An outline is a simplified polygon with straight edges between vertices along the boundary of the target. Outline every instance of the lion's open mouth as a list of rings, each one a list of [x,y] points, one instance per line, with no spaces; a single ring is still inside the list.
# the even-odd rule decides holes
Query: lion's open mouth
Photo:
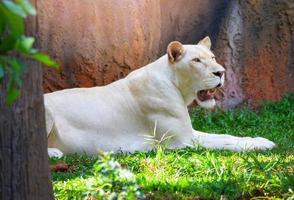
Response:
[[[214,99],[216,91],[216,88],[211,88],[213,89],[201,90],[197,92],[197,96],[200,101],[205,101],[209,100]]]

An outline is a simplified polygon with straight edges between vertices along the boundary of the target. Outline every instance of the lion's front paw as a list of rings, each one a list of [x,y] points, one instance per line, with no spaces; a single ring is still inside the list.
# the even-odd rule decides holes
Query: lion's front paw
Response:
[[[50,158],[53,157],[61,158],[63,155],[63,154],[59,149],[55,148],[48,148],[48,154]]]
[[[259,137],[255,137],[257,138],[242,138],[240,142],[239,140],[239,146],[243,151],[254,150],[266,150],[274,148],[277,145],[271,141],[265,138]]]

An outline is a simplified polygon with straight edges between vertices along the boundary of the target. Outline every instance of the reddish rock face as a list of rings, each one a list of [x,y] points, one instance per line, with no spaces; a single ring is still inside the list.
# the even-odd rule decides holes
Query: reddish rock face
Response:
[[[131,71],[147,64],[165,53],[168,43],[174,40],[178,40],[184,43],[195,43],[204,36],[208,34],[207,30],[213,29],[218,30],[215,24],[219,24],[221,17],[219,17],[224,11],[227,0],[221,0],[217,1],[211,0],[204,1],[200,0],[171,1],[167,0],[155,1],[147,1],[93,0],[82,1],[78,0],[65,1],[59,0],[48,0],[44,1],[37,1],[40,48],[61,63],[61,69],[57,71],[53,69],[44,68],[44,88],[45,92],[49,92],[66,88],[79,87],[87,87],[99,85],[105,85],[125,76]]]
[[[215,52],[227,70],[226,96],[223,104],[227,107],[232,107],[243,102],[255,107],[262,101],[267,100],[278,100],[287,92],[294,92],[294,24],[294,4],[293,0],[283,0],[277,2],[273,0],[262,1],[252,0],[246,1],[232,1],[229,8],[226,16],[221,26],[222,28],[218,37]]]
[[[88,87],[96,85],[101,85],[109,83],[124,76],[131,71],[155,58],[159,48],[158,42],[160,37],[156,32],[160,27],[160,22],[157,18],[160,13],[159,5],[151,2],[139,1],[130,1],[126,4],[119,1],[103,1],[89,0],[85,1],[75,0],[70,1],[52,0],[47,1],[40,1],[38,5],[39,29],[40,33],[41,47],[61,63],[61,67],[60,71],[49,69],[44,69],[44,86],[45,92],[53,91],[65,88],[80,87]]]
[[[85,1],[77,0],[66,1],[56,0],[47,0],[37,2],[38,16],[39,45],[43,51],[47,53],[61,63],[60,70],[44,68],[44,91],[49,92],[66,88],[79,87],[88,87],[107,84],[125,76],[131,71],[145,65],[163,55],[169,42],[176,40],[186,43],[195,43],[208,34],[212,39],[214,52],[217,56],[217,60],[225,66],[227,70],[226,75],[227,79],[225,100],[221,103],[226,107],[233,107],[245,102],[255,107],[263,99],[278,100],[285,92],[294,91],[294,0],[283,0],[276,2],[272,0],[263,1],[251,0],[244,1],[214,0],[197,0],[173,1],[168,0],[152,1],[89,0]]]

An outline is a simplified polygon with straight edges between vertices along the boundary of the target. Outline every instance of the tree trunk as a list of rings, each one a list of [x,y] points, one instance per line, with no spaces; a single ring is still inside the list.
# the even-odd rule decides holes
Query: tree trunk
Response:
[[[35,199],[40,200],[53,199],[53,193],[50,179],[50,175],[47,152],[47,140],[45,128],[44,106],[43,102],[42,85],[42,69],[40,63],[29,61],[23,61],[28,67],[23,77],[23,81],[20,98],[11,106],[7,106],[5,102],[5,95],[7,87],[7,76],[0,86],[0,186],[0,200],[7,200],[12,199],[31,200]],[[30,35],[36,35],[36,18],[32,18],[28,20],[27,29]]]

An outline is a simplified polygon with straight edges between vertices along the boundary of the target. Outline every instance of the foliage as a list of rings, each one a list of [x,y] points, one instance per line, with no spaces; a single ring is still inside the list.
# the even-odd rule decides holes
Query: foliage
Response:
[[[120,164],[112,158],[111,154],[102,153],[99,158],[94,165],[92,170],[92,174],[87,178],[80,177],[70,180],[63,182],[59,182],[54,185],[55,194],[56,199],[97,199],[140,199],[144,198],[144,194],[140,191],[137,183],[135,175],[128,170],[122,168]]]
[[[257,111],[252,111],[246,108],[242,108],[225,111],[219,109],[215,112],[209,112],[203,109],[196,108],[191,114],[193,126],[199,130],[210,132],[227,133],[243,136],[260,136],[268,138],[275,142],[278,147],[270,151],[262,152],[247,152],[239,153],[227,151],[208,150],[203,148],[187,148],[175,150],[168,150],[160,148],[149,152],[138,152],[131,154],[115,154],[116,160],[129,169],[136,175],[138,183],[145,194],[147,199],[218,199],[222,196],[228,199],[294,199],[294,95],[287,95],[282,101],[275,103],[266,103]],[[70,181],[78,183],[80,180],[96,177],[91,172],[96,168],[92,166],[98,158],[92,157],[72,155],[61,159],[73,166],[72,170],[66,173],[56,172],[52,173],[55,195],[60,199],[68,199],[71,195],[59,192],[67,188],[66,182]],[[51,160],[52,163],[58,160]]]
[[[46,65],[53,67],[58,67],[57,63],[56,63],[46,55],[41,53],[36,49],[33,46],[35,39],[32,37],[28,37],[24,35],[25,31],[25,26],[24,19],[29,15],[36,15],[36,11],[33,7],[28,0],[17,0],[13,1],[9,0],[0,0],[0,84],[6,72],[9,76],[8,89],[6,97],[7,103],[11,104],[19,95],[19,90],[21,86],[22,82],[21,78],[27,66],[20,61],[28,58],[34,60],[36,60]]]

